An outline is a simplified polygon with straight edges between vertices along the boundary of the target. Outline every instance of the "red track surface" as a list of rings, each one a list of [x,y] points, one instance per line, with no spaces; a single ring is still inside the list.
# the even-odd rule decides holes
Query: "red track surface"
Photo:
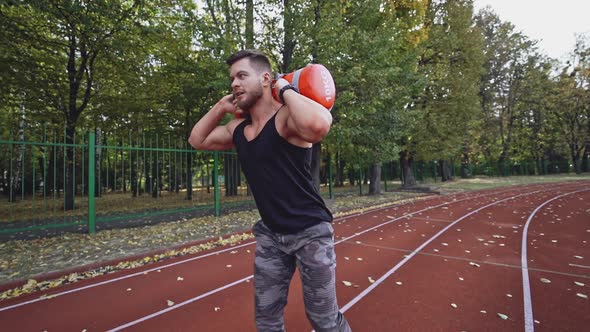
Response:
[[[590,287],[590,181],[524,186],[437,197],[335,220],[338,291],[339,302],[354,331],[587,331],[590,322]],[[132,271],[125,271],[6,301],[0,303],[0,325],[4,331],[250,331],[255,331],[253,320],[253,290],[251,280],[254,246],[252,241],[240,245],[142,267]],[[299,278],[297,273],[292,283],[285,318],[288,331],[311,331],[303,309]]]

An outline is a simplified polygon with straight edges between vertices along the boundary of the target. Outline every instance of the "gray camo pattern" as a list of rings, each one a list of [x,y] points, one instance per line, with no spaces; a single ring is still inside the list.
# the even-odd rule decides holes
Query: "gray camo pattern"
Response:
[[[255,318],[258,331],[265,332],[285,331],[283,315],[287,300],[290,283],[296,267],[300,270],[305,308],[307,317],[316,332],[346,332],[351,331],[349,324],[339,310],[336,296],[335,277],[336,259],[334,251],[333,228],[331,224],[326,221],[295,234],[279,234],[273,232],[260,220],[253,226],[253,232],[256,237],[256,252],[254,268],[255,304]]]

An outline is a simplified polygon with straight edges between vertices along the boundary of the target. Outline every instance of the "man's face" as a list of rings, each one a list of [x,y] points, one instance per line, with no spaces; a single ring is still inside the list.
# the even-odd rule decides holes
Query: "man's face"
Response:
[[[244,58],[234,63],[230,69],[230,81],[232,92],[239,108],[246,112],[260,99],[263,94],[263,85],[262,85],[264,73],[259,73],[256,69],[252,67],[248,58]]]

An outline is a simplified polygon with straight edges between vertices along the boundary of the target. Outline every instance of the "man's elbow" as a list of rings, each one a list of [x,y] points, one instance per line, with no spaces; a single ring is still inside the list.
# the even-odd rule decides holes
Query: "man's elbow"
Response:
[[[314,124],[310,131],[310,137],[307,139],[312,143],[316,143],[324,139],[325,136],[329,133],[330,129],[330,122],[327,122],[319,121],[315,123]]]

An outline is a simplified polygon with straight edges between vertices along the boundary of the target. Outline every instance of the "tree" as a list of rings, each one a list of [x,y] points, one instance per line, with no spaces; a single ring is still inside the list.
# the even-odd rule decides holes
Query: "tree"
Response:
[[[514,27],[511,23],[503,22],[492,12],[488,9],[484,9],[476,16],[476,24],[483,32],[485,43],[485,72],[482,78],[480,92],[482,109],[484,113],[483,120],[482,135],[478,143],[482,146],[484,153],[489,161],[496,160],[502,175],[508,175],[507,163],[510,159],[513,146],[514,130],[521,115],[522,108],[517,107],[525,96],[524,86],[527,68],[531,63],[529,57],[536,57],[535,42],[519,32],[514,32]]]
[[[480,30],[474,27],[472,1],[466,0],[430,1],[427,23],[428,39],[424,42],[419,64],[419,70],[428,82],[416,105],[420,112],[415,133],[417,157],[423,160],[439,160],[440,173],[443,181],[452,179],[450,164],[453,159],[460,156],[467,149],[466,144],[469,140],[469,135],[480,112],[479,97],[479,81],[482,72],[483,56],[483,42]]]
[[[66,155],[66,177],[64,186],[65,196],[65,210],[74,209],[74,151],[73,146],[77,121],[87,107],[92,96],[95,80],[95,66],[100,54],[109,52],[114,37],[148,13],[147,9],[141,1],[97,2],[83,2],[38,0],[33,2],[23,1],[15,1],[0,7],[3,24],[11,33],[7,43],[12,47],[28,51],[22,58],[13,58],[15,68],[20,68],[27,72],[22,75],[32,80],[26,83],[28,87],[36,86],[48,104],[63,115],[65,131]]]
[[[422,32],[417,28],[421,23],[426,2],[386,1],[373,1],[345,1],[338,3],[330,2],[323,7],[332,14],[317,27],[319,41],[323,41],[318,48],[331,69],[337,84],[337,102],[332,111],[334,123],[331,133],[327,138],[330,150],[337,152],[340,158],[348,160],[351,167],[362,168],[371,167],[370,194],[380,193],[380,166],[383,161],[389,160],[399,152],[398,141],[404,132],[403,113],[411,101],[410,98],[418,88],[419,82],[415,69],[415,50],[422,37]]]
[[[583,36],[579,36],[571,59],[563,69],[558,78],[556,99],[552,112],[560,126],[564,140],[567,143],[569,155],[576,174],[581,173],[583,157],[590,142],[590,108],[589,104],[590,86],[590,43]]]

